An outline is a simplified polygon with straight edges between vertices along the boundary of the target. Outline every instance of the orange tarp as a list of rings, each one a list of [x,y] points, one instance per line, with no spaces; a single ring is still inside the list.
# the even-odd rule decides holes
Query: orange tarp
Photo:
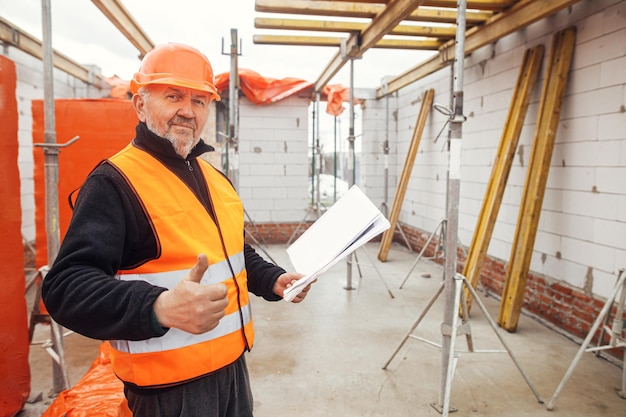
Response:
[[[345,110],[343,106],[343,102],[349,102],[350,98],[350,91],[349,87],[345,87],[339,84],[335,84],[331,85],[327,85],[322,89],[322,93],[327,96],[327,105],[326,112],[334,116],[339,116]]]
[[[18,166],[18,114],[15,94],[16,88],[16,68],[14,62],[0,55],[0,145],[0,242],[0,276],[2,280],[0,296],[0,416],[14,416],[21,410],[30,392],[29,345],[27,310],[25,295],[24,257],[21,228],[20,180]]]
[[[137,118],[129,100],[97,99],[60,99],[55,101],[55,122],[57,143],[65,143],[77,135],[80,137],[76,142],[60,150],[58,165],[58,196],[59,200],[58,221],[59,233],[62,240],[69,224],[71,211],[68,201],[70,193],[81,186],[84,180],[100,161],[114,154],[128,144],[133,139]],[[36,264],[38,268],[48,264],[47,255],[47,245],[44,159],[43,148],[34,147],[35,222],[36,230]],[[33,121],[33,143],[44,143],[43,100],[34,100],[32,105]]]
[[[312,83],[301,79],[291,78],[276,79],[262,76],[254,71],[245,69],[239,69],[240,87],[245,96],[254,104],[267,104],[279,101],[306,89],[312,87]],[[215,81],[216,88],[220,91],[228,90],[230,77],[229,73],[217,74]]]
[[[128,408],[123,391],[123,384],[115,375],[112,369],[110,361],[110,345],[104,341],[100,346],[98,355],[83,378],[71,388],[60,393],[41,417],[131,417],[132,413]]]

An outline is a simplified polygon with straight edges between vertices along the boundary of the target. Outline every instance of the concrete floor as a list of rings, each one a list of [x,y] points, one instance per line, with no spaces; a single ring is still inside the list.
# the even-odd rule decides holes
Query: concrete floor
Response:
[[[408,338],[386,369],[382,369],[438,289],[442,275],[441,265],[422,259],[402,288],[398,289],[416,258],[416,254],[393,244],[386,263],[376,261],[379,244],[371,243],[356,252],[361,272],[355,266],[352,276],[353,290],[344,289],[347,282],[346,262],[340,262],[318,280],[307,299],[301,304],[269,303],[259,299],[253,299],[256,334],[255,348],[247,355],[255,401],[255,415],[259,417],[398,416],[437,416],[442,414],[430,404],[440,404],[441,349],[422,340]],[[622,374],[621,367],[591,353],[584,354],[557,400],[553,412],[545,407],[578,351],[579,345],[529,317],[522,315],[516,334],[498,330],[544,403],[540,404],[508,353],[468,353],[465,336],[457,339],[458,358],[450,395],[450,405],[457,410],[452,416],[494,417],[511,416],[626,417],[626,401],[618,396],[614,389],[621,388]],[[37,417],[52,401],[47,395],[51,388],[51,362],[44,350],[34,345],[31,352],[32,393],[43,393],[42,400],[26,406],[20,417]],[[97,355],[99,342],[74,334],[65,338],[65,349],[71,383],[79,380]],[[475,302],[469,322],[475,350],[504,349]],[[441,295],[412,334],[439,344],[444,301]],[[284,266],[290,266],[284,245],[264,247],[272,258]],[[499,300],[480,294],[492,318],[497,316]],[[39,339],[47,337],[45,326],[38,326]]]

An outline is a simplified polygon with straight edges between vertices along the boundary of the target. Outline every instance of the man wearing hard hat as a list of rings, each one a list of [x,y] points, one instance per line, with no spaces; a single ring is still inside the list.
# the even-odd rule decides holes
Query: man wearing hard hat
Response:
[[[244,209],[236,192],[226,176],[198,156],[214,149],[202,141],[200,134],[208,119],[210,101],[219,99],[210,62],[197,49],[184,45],[172,43],[158,46],[145,56],[131,83],[133,105],[139,120],[134,138],[128,146],[95,168],[85,181],[77,197],[72,218],[56,259],[43,283],[43,297],[48,311],[59,324],[91,338],[110,341],[113,370],[122,381],[129,407],[135,416],[228,416],[237,417],[252,416],[252,398],[244,353],[253,346],[254,332],[249,300],[249,291],[270,301],[280,300],[285,289],[300,277],[264,260],[244,240]],[[301,302],[309,291],[307,287],[293,302]]]

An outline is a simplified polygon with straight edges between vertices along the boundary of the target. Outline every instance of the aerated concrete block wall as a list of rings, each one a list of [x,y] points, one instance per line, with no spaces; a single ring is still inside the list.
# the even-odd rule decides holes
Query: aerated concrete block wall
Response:
[[[307,213],[308,207],[307,190],[309,178],[308,169],[309,128],[308,123],[309,100],[294,96],[272,104],[254,105],[244,97],[240,98],[239,185],[239,192],[248,216],[247,220],[258,224],[271,223],[275,224],[290,223],[297,223],[303,219]]]
[[[489,258],[482,271],[482,283],[492,291],[500,293],[510,255],[532,144],[541,94],[553,34],[572,25],[577,27],[576,44],[556,138],[530,269],[524,304],[526,310],[538,315],[580,337],[586,336],[601,307],[613,288],[619,269],[626,266],[626,63],[626,2],[613,0],[586,0],[472,53],[465,61],[464,82],[464,110],[467,120],[463,125],[461,182],[458,239],[465,248],[470,244],[501,135],[524,51],[538,44],[543,44],[546,50],[538,84],[534,91],[488,253]],[[444,147],[446,130],[435,144],[433,140],[446,118],[432,110],[424,133],[403,204],[399,220],[412,228],[411,239],[414,243],[422,242],[446,215],[446,178],[448,155]],[[400,175],[420,105],[419,99],[427,88],[435,88],[435,103],[449,104],[451,70],[446,68],[400,90],[397,101],[397,141],[390,149],[397,155],[391,169]],[[368,104],[363,118],[378,120],[382,103]],[[381,142],[374,132],[371,140]],[[389,193],[395,193],[395,183]]]
[[[362,123],[362,147],[360,156],[361,160],[360,164],[361,168],[357,184],[366,193],[368,197],[379,209],[383,214],[388,215],[393,199],[393,191],[390,187],[398,183],[400,173],[395,169],[398,155],[395,150],[397,143],[397,116],[398,112],[397,95],[393,94],[380,100],[365,100],[363,106],[363,114],[367,114]]]

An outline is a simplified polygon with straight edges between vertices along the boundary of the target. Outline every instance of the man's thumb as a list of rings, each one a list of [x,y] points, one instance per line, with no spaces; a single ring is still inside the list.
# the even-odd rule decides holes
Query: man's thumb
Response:
[[[197,261],[186,278],[187,281],[191,281],[193,282],[200,283],[202,278],[204,274],[208,268],[208,257],[204,254],[198,254]]]

